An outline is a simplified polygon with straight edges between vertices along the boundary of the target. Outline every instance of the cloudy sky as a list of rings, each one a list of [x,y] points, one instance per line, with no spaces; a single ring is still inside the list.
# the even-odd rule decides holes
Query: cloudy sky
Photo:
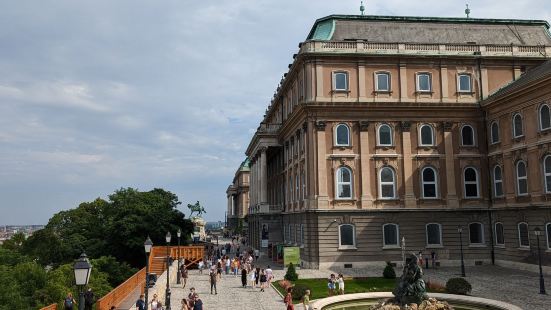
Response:
[[[223,220],[226,203],[225,191],[244,155],[244,151],[278,83],[299,43],[305,39],[315,19],[331,14],[358,14],[359,0],[178,0],[168,1],[132,0],[56,1],[0,0],[0,224],[43,224],[54,213],[109,194],[120,187],[134,187],[146,191],[158,186],[176,193],[184,204],[200,200],[207,210],[206,220]],[[386,0],[367,2],[367,13],[382,15],[463,16],[464,1],[427,0],[423,1]],[[471,1],[472,17],[540,19],[551,20],[551,1],[547,0]]]

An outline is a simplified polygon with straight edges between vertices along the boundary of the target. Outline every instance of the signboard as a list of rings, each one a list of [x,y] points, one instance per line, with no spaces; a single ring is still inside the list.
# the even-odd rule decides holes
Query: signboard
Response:
[[[263,224],[261,232],[261,247],[263,248],[267,248],[268,246],[269,235],[268,224]]]
[[[267,248],[268,246],[268,239],[262,239],[261,242],[261,247],[263,248]]]
[[[294,266],[300,265],[300,248],[298,247],[285,247],[284,246],[283,251],[284,266],[288,266],[289,263],[293,263]]]

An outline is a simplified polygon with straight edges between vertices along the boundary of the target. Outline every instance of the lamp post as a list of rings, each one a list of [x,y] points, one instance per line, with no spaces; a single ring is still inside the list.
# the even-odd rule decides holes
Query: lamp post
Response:
[[[85,301],[84,300],[84,287],[88,284],[92,267],[85,253],[82,253],[79,258],[74,265],[74,269],[75,283],[79,289],[79,299],[78,306],[79,310],[83,310]]]
[[[465,272],[464,260],[463,255],[462,238],[462,228],[461,225],[458,229],[460,240],[460,248],[461,266],[461,275],[462,277],[466,277]]]
[[[181,284],[181,280],[180,263],[180,243],[181,231],[179,228],[177,232],[178,248],[178,253],[177,258],[178,262],[177,265],[178,269],[177,270],[177,284]]]
[[[166,310],[170,310],[170,295],[171,295],[169,282],[170,276],[169,277],[170,262],[170,258],[169,247],[171,240],[171,236],[170,232],[167,232],[165,239],[166,238],[167,259],[166,264],[167,262],[167,280],[166,287],[165,300]]]
[[[148,300],[149,280],[149,257],[153,244],[149,236],[148,236],[145,242],[144,243],[144,247],[146,255],[146,272],[145,291],[144,289],[145,297],[145,310],[149,309],[148,308]]]
[[[540,236],[542,232],[540,228],[538,227],[537,226],[534,230],[537,240],[538,254],[539,270],[539,274],[540,294],[546,294],[545,287],[544,279],[542,271],[541,258],[541,251],[539,241],[539,236]]]

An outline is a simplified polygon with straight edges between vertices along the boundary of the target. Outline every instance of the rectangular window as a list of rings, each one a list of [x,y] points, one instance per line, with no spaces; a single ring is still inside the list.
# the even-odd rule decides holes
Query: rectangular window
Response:
[[[469,74],[460,74],[458,77],[458,92],[464,92],[468,93],[472,92],[471,81],[471,75]]]
[[[484,244],[483,226],[479,223],[471,223],[469,226],[469,238],[470,244],[475,245],[479,245]]]
[[[338,91],[347,91],[348,89],[348,74],[345,72],[334,72],[333,75],[333,90]]]
[[[398,241],[398,226],[394,224],[387,224],[383,225],[383,236],[384,240],[383,241],[383,245],[387,247],[395,246],[399,246]]]
[[[417,91],[420,92],[431,92],[431,75],[427,73],[420,73],[418,74],[417,75]]]
[[[304,245],[304,239],[305,241],[304,235],[305,231],[304,224],[300,224],[300,244],[303,245]]]
[[[440,246],[442,245],[441,238],[441,229],[439,224],[428,224],[426,227],[427,241],[427,245],[430,246]]]
[[[375,81],[376,83],[375,87],[376,91],[382,92],[386,92],[390,91],[390,74],[388,73],[376,73],[376,77]]]
[[[504,244],[504,231],[503,224],[501,223],[496,223],[495,226],[496,246],[497,245],[503,246]]]

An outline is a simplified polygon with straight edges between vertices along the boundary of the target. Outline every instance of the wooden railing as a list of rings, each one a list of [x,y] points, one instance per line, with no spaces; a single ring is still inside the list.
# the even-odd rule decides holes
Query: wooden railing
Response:
[[[96,310],[107,310],[111,308],[111,306],[117,306],[125,300],[129,294],[131,294],[136,288],[141,287],[142,291],[145,285],[145,281],[146,271],[144,267],[142,269],[114,289],[110,292],[97,301],[96,306]]]
[[[173,246],[169,247],[169,251],[170,255],[173,259],[182,258],[190,261],[194,261],[200,259],[204,257],[204,245],[198,246],[181,246],[178,250],[178,246]],[[154,246],[151,251],[150,256],[150,265],[152,262],[153,257],[158,257],[165,256],[166,258],[167,252],[167,248],[163,246]]]
[[[57,310],[57,303],[53,303],[55,304],[52,304],[48,306],[42,308],[39,310]]]

